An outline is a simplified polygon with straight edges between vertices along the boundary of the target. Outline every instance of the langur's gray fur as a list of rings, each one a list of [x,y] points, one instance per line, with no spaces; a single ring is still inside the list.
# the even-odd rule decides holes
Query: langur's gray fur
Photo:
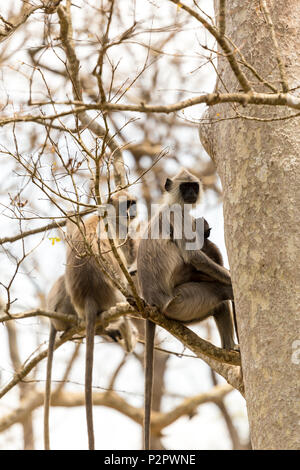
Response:
[[[44,446],[45,450],[50,450],[49,419],[51,392],[51,388],[52,366],[55,340],[58,331],[65,331],[71,326],[67,321],[56,319],[51,319],[49,338],[48,351],[46,381],[44,403]],[[110,325],[104,330],[101,328],[96,329],[96,333],[104,337],[120,343],[126,351],[130,352],[133,348],[135,344],[135,338],[136,334],[135,329],[125,316]],[[63,313],[69,315],[78,316],[71,302],[71,300],[66,290],[65,278],[62,274],[55,282],[49,292],[47,299],[47,310]]]
[[[79,316],[86,320],[86,355],[85,378],[85,395],[89,449],[94,450],[94,439],[92,405],[92,382],[94,335],[96,317],[117,303],[126,300],[122,294],[116,287],[109,277],[100,267],[96,258],[100,248],[102,255],[109,268],[115,272],[122,283],[126,285],[126,278],[118,263],[111,249],[109,241],[105,236],[104,226],[101,221],[99,239],[98,234],[98,216],[94,215],[88,218],[81,226],[82,234],[78,228],[73,228],[68,244],[66,268],[66,289]],[[118,206],[120,198],[129,201],[127,215],[128,219],[133,219],[137,213],[132,214],[131,210],[135,205],[135,200],[124,191],[120,191],[111,201],[117,211],[116,237],[114,241],[120,258],[125,266],[128,265],[122,249],[126,240],[118,238],[118,230],[123,221],[118,218]],[[95,256],[88,254],[86,243],[90,245]],[[127,257],[131,258],[131,249]]]
[[[220,252],[215,244],[205,239],[202,249],[190,250],[186,248],[190,240],[186,239],[181,227],[177,227],[178,221],[175,217],[171,218],[170,232],[167,240],[161,237],[157,239],[151,238],[151,232],[155,226],[161,226],[161,222],[170,211],[170,206],[174,204],[179,205],[179,214],[181,225],[183,220],[190,226],[195,227],[196,221],[189,213],[184,211],[184,204],[196,205],[200,200],[202,189],[199,179],[183,168],[174,178],[166,180],[164,200],[158,212],[151,221],[148,227],[148,237],[142,237],[139,246],[137,260],[138,280],[142,297],[148,304],[156,306],[168,317],[186,323],[199,322],[213,314],[220,333],[222,347],[229,349],[234,348],[234,329],[228,300],[234,300],[229,271],[222,266],[223,262]],[[144,428],[144,443],[145,449],[149,449],[150,443],[150,421],[152,394],[153,370],[153,353],[155,324],[147,320],[145,371],[145,405]]]

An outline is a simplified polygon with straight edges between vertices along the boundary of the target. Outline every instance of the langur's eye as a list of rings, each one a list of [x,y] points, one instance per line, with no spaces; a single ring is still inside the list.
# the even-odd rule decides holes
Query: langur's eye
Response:
[[[136,206],[136,201],[134,200],[127,200],[127,209],[128,209],[133,206]]]
[[[180,189],[184,192],[193,192],[197,194],[199,191],[199,184],[197,183],[183,183],[181,184],[180,185]]]
[[[199,191],[199,187],[198,183],[190,183],[190,186],[192,190],[196,193],[200,192]]]
[[[137,210],[136,201],[130,201],[133,203],[127,207],[129,208],[127,209],[128,213],[130,219],[135,218],[137,215]]]

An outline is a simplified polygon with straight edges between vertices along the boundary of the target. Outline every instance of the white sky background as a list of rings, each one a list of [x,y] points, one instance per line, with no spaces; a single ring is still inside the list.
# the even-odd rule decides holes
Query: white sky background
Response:
[[[230,445],[225,424],[217,408],[211,404],[199,406],[197,415],[192,419],[182,418],[165,430],[164,446],[169,449],[229,449]],[[169,360],[166,376],[166,395],[163,401],[163,410],[168,410],[180,403],[182,398],[208,391],[211,387],[208,367],[199,359],[172,357]],[[160,92],[168,103],[176,102],[176,88],[184,88],[193,92],[186,97],[205,91],[212,91],[215,78],[209,67],[203,67],[198,74],[190,75],[199,63],[199,40],[204,42],[210,39],[195,26],[180,34],[175,42],[170,45],[170,54],[178,50],[190,52],[190,57],[184,60],[188,85],[173,83],[171,74],[169,78],[170,92],[158,89],[157,100]],[[141,445],[141,427],[117,412],[106,408],[94,407],[96,438],[96,449],[139,449]],[[15,100],[24,100],[24,90],[29,91],[21,73],[28,74],[28,67],[23,63],[26,48],[40,44],[39,30],[43,18],[39,12],[31,20],[32,36],[23,47],[21,33],[17,33],[10,42],[9,49],[18,48],[18,53],[14,55],[9,67],[4,67],[0,72],[0,91],[1,101],[6,100],[7,95],[14,100],[15,112],[18,108]],[[55,408],[51,409],[51,441],[53,449],[87,449],[85,413],[84,408],[68,408]],[[42,270],[42,280],[29,258],[22,272],[28,272],[41,289],[48,291],[55,280],[64,271],[65,253],[62,243],[56,243],[52,248],[50,240],[37,236],[26,245],[32,247],[40,244],[33,253]],[[135,359],[131,358],[122,371],[114,388],[133,405],[141,406],[143,399],[143,377],[141,368]],[[118,365],[122,357],[122,350],[116,344],[104,344],[98,337],[95,349],[94,386],[102,388],[107,386],[110,370]],[[37,319],[19,321],[18,326],[21,358],[23,362],[41,342],[48,340],[48,323]],[[211,240],[217,243],[227,260],[223,234],[223,218],[221,204],[217,204],[215,195],[207,191],[198,213],[206,218],[212,228]],[[20,311],[38,306],[38,301],[33,283],[20,272],[13,287],[14,294],[18,299],[12,311]],[[11,171],[12,167],[7,158],[0,155],[1,204],[8,204],[8,192],[21,185],[22,179]],[[137,19],[143,19],[147,10],[154,12],[153,24],[166,24],[170,7],[167,1],[156,1],[138,0]],[[244,401],[238,392],[233,392],[226,399],[235,424],[246,439],[248,429]],[[0,329],[1,359],[0,364],[0,384],[1,388],[12,376],[13,372],[8,353],[6,330],[1,324]],[[22,431],[20,425],[16,425],[7,432],[0,434],[0,449],[22,449]],[[70,376],[70,390],[83,391],[84,375],[84,346]],[[54,380],[60,378],[74,345],[66,344],[55,353]],[[3,215],[4,209],[0,205],[1,237],[19,231],[15,223]],[[13,390],[0,400],[0,417],[15,407],[17,391]],[[42,448],[42,407],[33,414],[37,448]],[[161,335],[163,348],[182,352],[182,345],[163,331]],[[8,262],[8,257],[0,255],[1,281],[7,282],[14,268]],[[0,128],[0,143],[13,148],[12,134],[5,128]],[[38,195],[35,209],[46,216],[50,205]],[[190,118],[199,118],[204,108],[199,106],[185,111],[184,116]],[[38,368],[37,380],[41,380],[40,386],[44,387],[45,369],[45,360]],[[129,126],[126,130],[128,140],[137,142],[140,138]],[[182,164],[193,167],[194,161],[189,155],[181,154]],[[202,7],[212,16],[212,1],[202,1]],[[129,77],[130,63],[123,60],[120,66]],[[196,128],[194,132],[195,147],[202,153]],[[28,153],[28,141],[25,133],[20,142]],[[0,12],[4,17],[8,3],[0,6]],[[28,223],[27,228],[41,225],[40,221]],[[56,83],[56,94],[59,98],[63,92]],[[214,328],[214,343],[219,344],[218,335]],[[168,397],[168,393],[179,394],[181,398]],[[84,6],[85,1],[77,0],[76,5]],[[170,175],[178,169],[170,165]],[[165,143],[172,151],[172,140]],[[145,56],[145,52],[141,47],[137,52]],[[165,68],[162,62],[162,73],[169,73]],[[38,92],[34,99],[39,99],[43,96]],[[135,68],[131,74],[133,78],[137,72]],[[94,24],[89,32],[94,35]],[[200,325],[198,329],[200,336],[203,329]],[[130,167],[130,159],[127,154],[127,163]],[[129,14],[128,21],[130,25],[132,19]],[[28,187],[29,193],[35,189]],[[98,3],[91,0],[89,4]],[[77,12],[76,20],[80,20]],[[84,55],[82,50],[78,53]]]

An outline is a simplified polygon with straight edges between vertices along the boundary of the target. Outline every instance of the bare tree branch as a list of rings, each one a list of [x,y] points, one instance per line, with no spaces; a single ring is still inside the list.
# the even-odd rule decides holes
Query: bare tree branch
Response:
[[[272,40],[274,45],[276,58],[281,78],[281,82],[283,93],[287,93],[289,89],[286,73],[279,47],[275,32],[275,30],[271,15],[269,9],[265,0],[260,0],[261,5],[266,17],[267,22],[270,29],[271,33]]]
[[[173,423],[181,417],[193,414],[200,405],[211,402],[215,402],[232,391],[232,387],[228,385],[223,385],[215,387],[207,393],[203,393],[186,399],[178,406],[166,413],[156,412],[152,412],[152,422],[151,426],[154,434],[159,435],[163,429]],[[93,406],[105,406],[117,410],[140,425],[143,423],[143,409],[132,406],[118,394],[112,390],[102,393],[93,392]],[[39,407],[43,405],[43,392],[35,392],[28,396],[19,407],[0,419],[0,433],[17,423],[22,421],[30,413]],[[54,393],[51,402],[51,406],[68,407],[84,406],[85,401],[83,393],[69,392],[62,391],[59,393]]]

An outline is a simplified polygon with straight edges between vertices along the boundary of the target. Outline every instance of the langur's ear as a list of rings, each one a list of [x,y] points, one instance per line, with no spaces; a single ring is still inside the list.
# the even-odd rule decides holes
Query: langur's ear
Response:
[[[165,186],[164,187],[167,192],[170,191],[170,190],[172,186],[172,181],[168,178],[167,177],[165,184]]]

